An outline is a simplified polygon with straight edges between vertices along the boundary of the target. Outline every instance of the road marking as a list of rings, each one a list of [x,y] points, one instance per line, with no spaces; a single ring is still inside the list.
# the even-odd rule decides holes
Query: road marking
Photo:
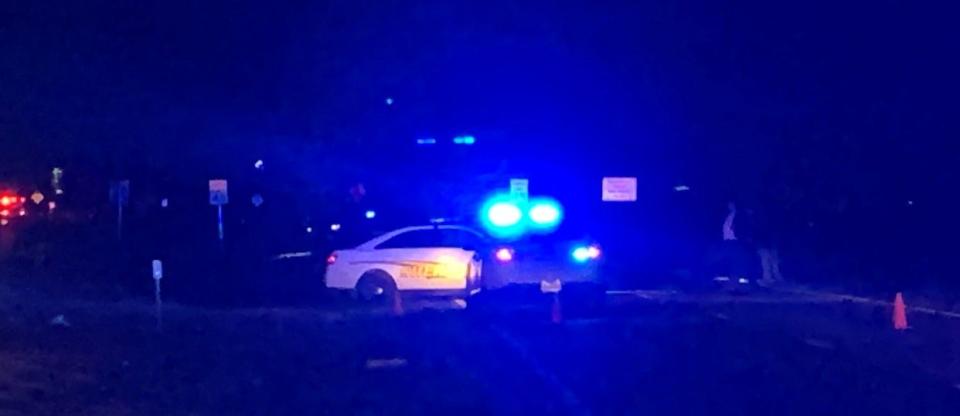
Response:
[[[883,306],[893,306],[892,302],[851,295],[826,292],[819,292],[804,290],[785,290],[782,292],[818,297],[824,299],[828,299],[836,301],[848,301],[863,304]],[[960,319],[960,313],[924,307],[909,307],[905,308],[909,311],[914,311],[932,315],[937,315]]]
[[[307,251],[305,252],[298,252],[284,253],[274,256],[273,259],[276,260],[291,258],[295,258],[308,257],[312,256],[312,252]]]
[[[830,350],[834,350],[835,347],[832,342],[811,338],[804,339],[804,343],[812,347]]]
[[[679,292],[672,290],[607,290],[606,295],[619,296],[627,295],[647,299],[662,299],[668,296],[678,295]]]
[[[551,372],[547,371],[539,361],[521,342],[501,328],[495,325],[490,325],[493,332],[518,354],[522,360],[526,362],[537,375],[554,390],[559,392],[562,399],[567,408],[576,411],[576,414],[585,415],[591,414],[582,404],[570,388],[564,384]]]
[[[390,359],[368,359],[366,362],[366,369],[382,369],[397,368],[401,367],[406,366],[408,360],[401,358],[394,358]]]
[[[676,291],[638,290],[631,291],[623,290],[605,292],[610,296],[630,296],[646,300],[663,301],[671,301],[681,303],[710,304],[721,303],[746,303],[769,304],[805,303],[820,302],[834,302],[830,300],[808,296],[804,297],[798,297],[772,296],[772,294],[735,294],[723,292],[713,293],[683,293]]]
[[[605,294],[613,296],[632,296],[647,300],[667,300],[692,303],[724,303],[728,302],[747,303],[774,303],[778,304],[824,302],[841,302],[848,301],[866,305],[887,306],[893,306],[892,302],[851,295],[826,292],[820,292],[792,289],[794,290],[780,290],[779,293],[786,294],[801,295],[803,298],[780,298],[765,296],[732,296],[728,294],[718,293],[707,297],[695,295],[686,295],[676,291],[642,290],[608,290]],[[907,310],[927,314],[960,319],[960,313],[924,307],[908,307]]]

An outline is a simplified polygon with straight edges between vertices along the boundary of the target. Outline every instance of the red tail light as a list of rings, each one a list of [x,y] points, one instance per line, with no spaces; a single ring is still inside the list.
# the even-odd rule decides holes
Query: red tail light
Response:
[[[337,260],[338,256],[336,252],[332,252],[327,258],[326,261],[328,265],[333,265]]]
[[[16,197],[12,197],[8,195],[3,195],[0,199],[0,206],[7,206],[12,205],[15,201],[16,203]]]

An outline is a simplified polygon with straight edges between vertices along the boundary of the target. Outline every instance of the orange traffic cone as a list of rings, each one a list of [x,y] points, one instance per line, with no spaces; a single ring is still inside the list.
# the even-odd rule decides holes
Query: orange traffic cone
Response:
[[[894,300],[892,321],[895,330],[904,330],[908,328],[906,313],[906,307],[904,302],[903,297],[901,292],[897,292]]]
[[[553,299],[551,310],[551,321],[556,324],[562,322],[562,312],[559,297],[557,294],[554,294]]]
[[[402,316],[404,313],[402,302],[401,295],[398,291],[393,294],[391,313],[395,316]]]

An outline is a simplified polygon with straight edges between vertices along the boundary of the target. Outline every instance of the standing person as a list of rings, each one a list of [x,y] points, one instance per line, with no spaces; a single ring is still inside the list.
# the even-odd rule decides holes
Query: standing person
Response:
[[[738,228],[742,221],[742,217],[738,218],[738,212],[735,203],[729,201],[727,214],[722,227],[722,241],[719,252],[719,259],[717,273],[714,281],[731,281],[742,284],[748,282],[751,275],[751,266],[750,253],[746,249],[743,242],[739,240]]]
[[[754,227],[753,239],[756,246],[757,252],[760,262],[762,273],[761,278],[758,283],[762,286],[769,286],[783,282],[783,278],[780,270],[780,262],[778,248],[778,225],[768,209],[762,208],[754,215],[753,221]]]
[[[734,226],[734,221],[736,217],[736,205],[732,202],[728,202],[728,213],[723,224],[723,240],[726,242],[735,241],[737,240],[735,231]]]

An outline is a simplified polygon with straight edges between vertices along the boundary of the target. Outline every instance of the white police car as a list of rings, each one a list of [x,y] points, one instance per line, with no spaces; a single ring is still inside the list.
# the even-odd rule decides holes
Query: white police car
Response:
[[[325,277],[326,288],[352,290],[362,299],[369,300],[381,296],[390,297],[397,291],[423,292],[435,295],[469,296],[479,291],[481,284],[481,257],[477,250],[485,245],[483,236],[470,228],[452,225],[429,225],[402,228],[377,237],[352,249],[334,251],[328,256]]]

